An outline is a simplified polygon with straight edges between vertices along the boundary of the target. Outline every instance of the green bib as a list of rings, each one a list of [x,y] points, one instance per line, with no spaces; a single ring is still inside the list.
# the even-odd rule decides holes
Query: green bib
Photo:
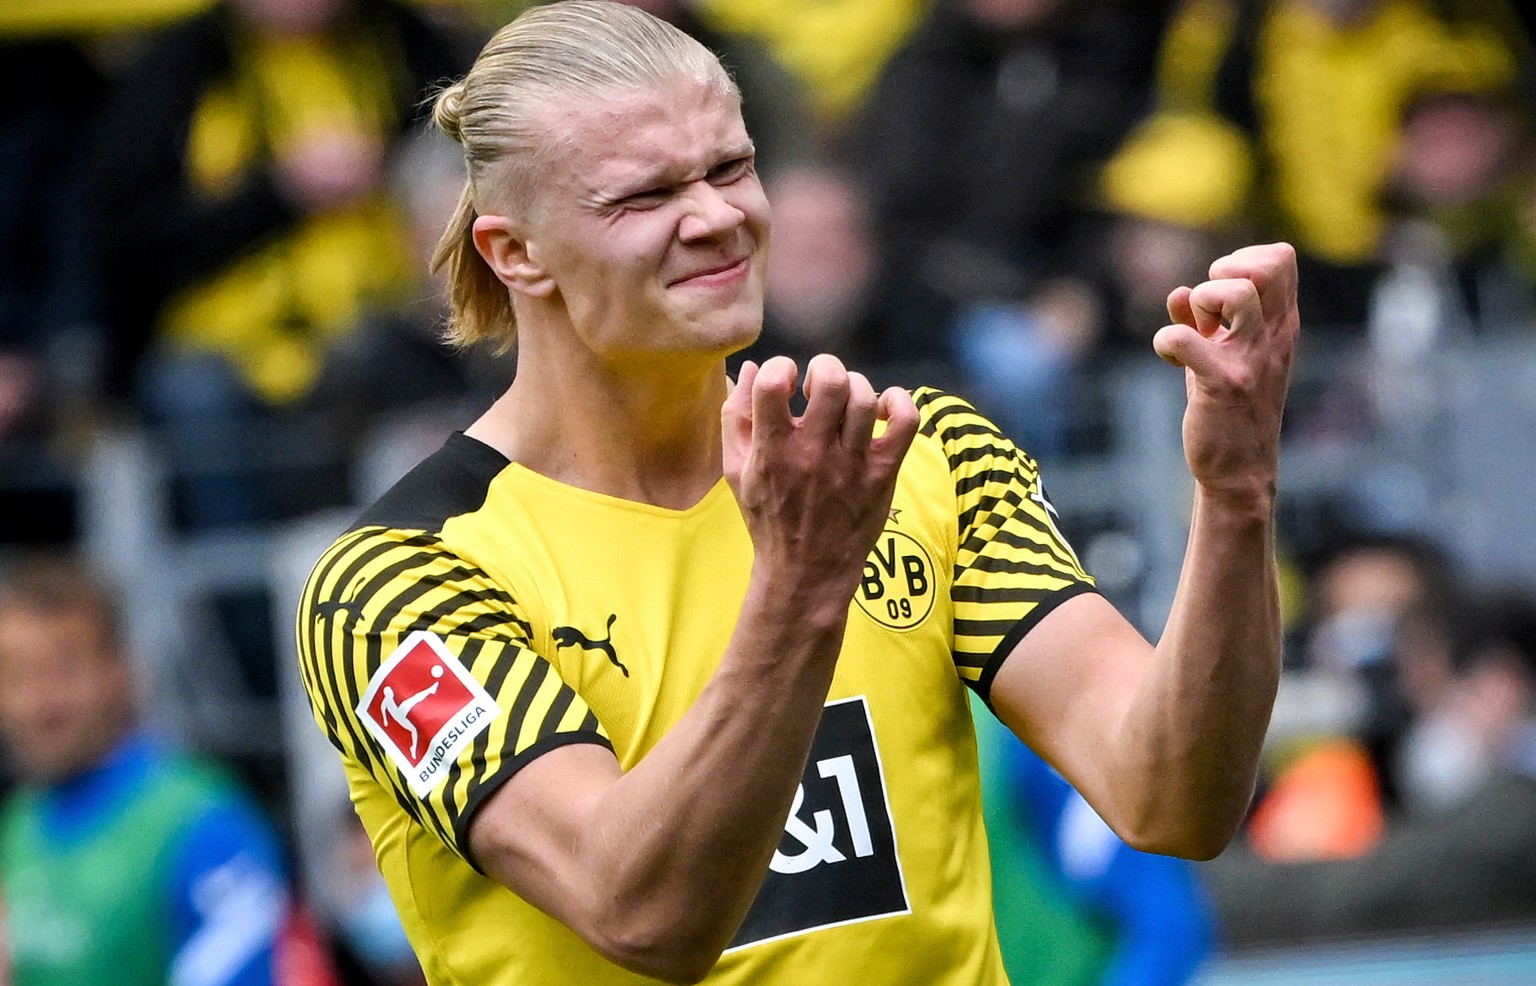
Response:
[[[176,835],[218,798],[222,788],[215,773],[183,759],[158,759],[128,801],[117,804],[76,841],[62,845],[47,830],[39,792],[24,788],[15,793],[0,814],[0,892],[4,899],[5,938],[11,952],[12,986],[78,986],[95,983],[116,986],[165,986],[171,947],[168,929],[169,885]]]

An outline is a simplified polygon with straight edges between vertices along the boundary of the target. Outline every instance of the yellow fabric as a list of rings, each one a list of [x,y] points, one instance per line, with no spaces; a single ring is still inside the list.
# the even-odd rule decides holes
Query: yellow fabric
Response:
[[[0,4],[0,37],[92,33],[156,26],[201,12],[211,7],[215,0],[3,0]]]
[[[706,20],[724,30],[757,36],[766,44],[773,55],[806,85],[814,110],[823,123],[837,124],[858,110],[886,62],[924,18],[933,0],[703,0],[700,13]]]
[[[1159,55],[1157,81],[1159,107],[1170,110],[1206,110],[1211,108],[1218,69],[1234,38],[1237,14],[1231,0],[1187,0],[1177,10],[1170,21]]]
[[[563,926],[474,870],[463,858],[466,809],[505,778],[507,762],[568,732],[579,741],[610,741],[623,768],[632,768],[689,708],[713,673],[727,645],[748,582],[752,548],[735,501],[723,481],[688,511],[665,510],[570,488],[516,465],[499,465],[475,484],[429,459],[412,489],[472,505],[429,531],[366,527],[345,536],[319,561],[305,594],[298,620],[301,665],[316,717],[341,752],[355,802],[430,983],[487,986],[628,984],[647,981],[609,964]],[[794,930],[726,951],[708,984],[913,983],[983,986],[1006,982],[991,911],[991,887],[980,801],[976,742],[963,680],[975,681],[1005,635],[1042,604],[1089,581],[1048,515],[1032,461],[1017,452],[965,403],[930,391],[917,394],[925,425],[903,468],[887,529],[867,562],[829,697],[827,717],[867,724],[882,799],[871,811],[870,830],[888,824],[893,849],[883,862],[842,841],[843,858],[823,857],[817,880],[867,857],[895,869],[906,906]],[[406,629],[433,628],[509,714],[460,758],[440,787],[421,799],[365,739],[354,705]],[[851,820],[824,811],[815,816],[815,831],[852,832]],[[541,662],[554,670],[530,689],[525,668]],[[798,855],[811,844],[791,837],[788,822],[781,852]],[[613,649],[570,645],[572,627]],[[802,793],[817,781],[809,763]]]
[[[1486,21],[1455,30],[1433,16],[1419,0],[1386,0],[1368,21],[1351,30],[1340,30],[1306,3],[1294,0],[1277,4],[1264,23],[1259,40],[1256,94],[1274,169],[1275,194],[1299,248],[1338,264],[1358,264],[1372,259],[1385,224],[1377,196],[1388,171],[1401,112],[1409,100],[1421,92],[1460,88],[1484,89],[1508,83],[1516,71],[1510,43]]]
[[[388,196],[378,193],[351,206],[305,217],[289,235],[255,247],[250,253],[171,299],[161,314],[160,335],[174,345],[217,352],[229,358],[257,394],[270,403],[289,402],[305,395],[317,379],[329,341],[350,330],[371,305],[393,305],[405,299],[413,281],[404,221]],[[196,193],[212,201],[237,189],[251,174],[308,136],[326,132],[350,132],[386,140],[392,115],[389,54],[365,37],[342,42],[314,39],[253,38],[238,47],[235,78],[209,88],[195,110],[186,150],[187,176]]]
[[[1105,205],[1118,212],[1179,226],[1199,229],[1219,228],[1237,219],[1245,208],[1253,183],[1254,165],[1249,141],[1239,129],[1210,112],[1165,111],[1154,114],[1134,131],[1103,169],[1099,191]]]

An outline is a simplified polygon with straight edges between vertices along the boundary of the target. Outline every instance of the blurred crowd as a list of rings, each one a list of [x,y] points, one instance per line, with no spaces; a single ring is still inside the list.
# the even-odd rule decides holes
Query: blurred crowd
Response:
[[[1409,366],[1441,346],[1536,333],[1536,77],[1529,6],[1509,0],[631,0],[704,40],[736,75],[775,216],[764,335],[748,354],[835,352],[886,383],[933,383],[966,394],[1047,465],[1096,451],[1095,382],[1128,360],[1147,360],[1169,289],[1201,279],[1210,259],[1241,243],[1285,238],[1298,247],[1307,342],[1367,355],[1367,366]],[[255,529],[363,499],[358,464],[401,422],[442,432],[463,424],[512,377],[516,354],[452,353],[438,341],[444,305],[427,260],[464,181],[458,149],[425,128],[427,96],[463,71],[490,31],[527,4],[515,0],[7,0],[0,18],[0,212],[0,557],[78,546],[76,474],[93,441],[125,426],[149,435],[171,470],[174,526],[186,534]],[[1199,868],[1181,976],[1209,937],[1233,944],[1536,916],[1536,597],[1531,586],[1483,583],[1422,531],[1384,530],[1386,517],[1354,516],[1287,545],[1294,585],[1288,666],[1252,821],[1229,854]],[[342,840],[347,905],[319,918],[353,960],[338,975],[355,982],[410,982],[412,973],[365,853]],[[1287,427],[1317,433],[1358,426],[1359,362],[1344,363]],[[264,599],[221,599],[220,624],[249,662],[285,668]],[[96,752],[144,761],[147,740],[127,726]]]

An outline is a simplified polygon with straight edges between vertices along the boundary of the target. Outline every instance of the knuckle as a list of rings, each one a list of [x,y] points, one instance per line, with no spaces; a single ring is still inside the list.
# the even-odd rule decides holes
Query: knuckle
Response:
[[[1256,383],[1257,375],[1253,368],[1245,363],[1236,363],[1229,367],[1223,375],[1224,384],[1227,389],[1236,393],[1247,393],[1253,390]]]

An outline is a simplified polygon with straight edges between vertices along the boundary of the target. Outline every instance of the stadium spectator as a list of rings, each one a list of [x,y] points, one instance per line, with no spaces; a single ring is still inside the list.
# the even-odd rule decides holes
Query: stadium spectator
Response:
[[[1405,797],[1398,769],[1399,749],[1416,720],[1441,701],[1450,681],[1449,621],[1459,602],[1456,573],[1441,551],[1426,539],[1409,535],[1350,534],[1328,544],[1313,567],[1307,625],[1297,634],[1298,665],[1283,674],[1269,733],[1265,789],[1248,826],[1248,840],[1260,856],[1275,862],[1360,856],[1377,844]]]
[[[1280,864],[1267,863],[1236,847],[1201,869],[1211,888],[1226,937],[1235,944],[1536,919],[1536,597],[1523,588],[1478,593],[1459,621],[1455,676],[1414,741],[1417,768],[1434,777],[1443,799],[1435,806],[1421,806],[1392,824],[1379,844],[1359,858]]]
[[[764,327],[757,341],[731,359],[733,373],[746,358],[760,364],[772,355],[788,355],[800,364],[824,351],[857,365],[891,361],[883,346],[888,330],[889,311],[874,288],[876,253],[868,204],[860,186],[850,174],[834,166],[807,163],[764,175],[765,189],[774,205],[774,232],[766,279]]]
[[[122,351],[136,366],[137,398],[165,441],[181,482],[181,518],[194,530],[260,522],[314,506],[319,496],[346,503],[344,448],[327,454],[325,420],[301,414],[324,407],[330,351],[372,311],[397,309],[422,290],[388,181],[390,153],[417,114],[426,88],[462,67],[456,49],[407,8],[385,0],[227,0],[157,37],[127,70],[104,114],[95,195],[102,216],[108,312]],[[285,471],[261,462],[301,450],[311,454]],[[302,421],[303,442],[280,437]]]
[[[1064,423],[1046,421],[1047,409],[1070,406],[1072,381],[1103,340],[1104,311],[1092,281],[1084,277],[1083,220],[1093,174],[1147,109],[1155,52],[1167,5],[1055,0],[944,0],[885,67],[864,111],[856,140],[861,173],[869,185],[881,248],[880,289],[898,315],[888,347],[915,358],[942,352],[966,375],[979,406],[1042,455],[1055,451]]]
[[[1450,88],[1487,91],[1514,83],[1529,57],[1529,39],[1512,6],[1502,0],[1284,0],[1260,4],[1247,0],[1186,0],[1170,29],[1160,72],[1161,102],[1217,110],[1253,134],[1274,233],[1294,242],[1302,260],[1303,308],[1312,324],[1356,331],[1367,321],[1373,284],[1380,272],[1388,218],[1385,198],[1402,111],[1422,92]]]
[[[1057,529],[1034,462],[960,399],[930,390],[882,392],[829,355],[807,365],[805,415],[788,410],[800,371],[789,358],[745,365],[732,386],[722,361],[760,332],[769,217],[734,88],[712,54],[681,32],[624,4],[578,0],[530,9],[491,40],[466,77],[438,96],[436,119],[465,145],[471,176],[439,256],[451,266],[456,339],[519,348],[516,380],[491,408],[383,496],[317,561],[301,601],[297,644],[317,722],[341,754],[355,802],[429,981],[629,983],[637,973],[679,981],[1001,981],[965,685],[976,688],[1139,848],[1211,856],[1230,836],[1245,810],[1280,657],[1272,526],[1278,433],[1296,324],[1293,255],[1283,244],[1249,248],[1214,262],[1211,281],[1173,291],[1157,350],[1188,370],[1187,451],[1195,513],[1186,571],[1162,641],[1153,648],[1097,592]]]
[[[702,0],[698,4],[700,19],[722,31],[760,39],[771,53],[805,86],[820,139],[836,144],[858,114],[883,65],[924,18],[934,0]]]
[[[1525,235],[1520,206],[1531,132],[1511,93],[1437,89],[1420,93],[1405,107],[1390,170],[1383,187],[1387,218],[1381,254],[1387,268],[1374,287],[1366,331],[1376,358],[1391,367],[1426,359],[1448,343],[1464,342],[1474,334],[1524,329],[1536,314],[1536,270],[1527,268],[1519,254]]]
[[[119,617],[110,591],[83,566],[60,558],[17,562],[0,582],[0,734],[19,783],[0,808],[0,891],[10,986],[58,986],[93,983],[133,986],[197,983],[213,986],[268,986],[273,983],[293,916],[276,834],[256,807],[221,770],[177,753],[149,734],[150,723],[139,718],[135,677],[119,634]],[[145,708],[152,714],[155,696],[146,696]]]
[[[1257,231],[1249,208],[1255,172],[1247,137],[1213,113],[1164,108],[1139,123],[1106,164],[1097,179],[1092,201],[1104,215],[1094,234],[1101,243],[1092,276],[1106,295],[1105,345],[1120,351],[1140,354],[1162,322],[1166,292],[1173,285],[1194,282],[1204,275],[1205,258],[1233,249]]]
[[[164,456],[172,498],[169,511],[177,530],[202,534],[254,527],[324,506],[351,503],[351,468],[359,439],[357,394],[372,381],[347,379],[346,373],[380,368],[356,354],[384,347],[359,333],[387,331],[428,289],[412,246],[390,167],[429,85],[457,71],[465,60],[412,10],[388,0],[226,0],[150,39],[120,77],[103,115],[92,187],[106,287],[103,308],[151,439]],[[234,659],[244,688],[258,700],[277,692],[270,594],[259,579],[250,585],[209,591],[206,618]],[[416,391],[443,372],[443,360],[425,341],[393,351],[396,364],[408,354],[425,357],[406,373]]]

